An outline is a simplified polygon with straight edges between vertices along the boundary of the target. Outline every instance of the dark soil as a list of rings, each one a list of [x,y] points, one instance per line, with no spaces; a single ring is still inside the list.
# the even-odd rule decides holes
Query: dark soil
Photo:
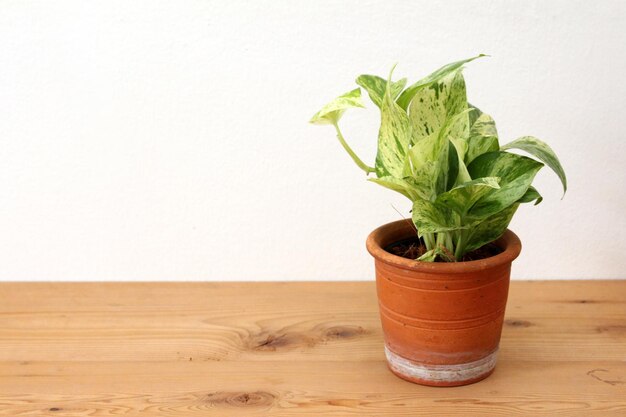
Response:
[[[417,259],[427,251],[423,241],[416,236],[392,244],[386,247],[385,251],[395,255],[410,259]],[[464,255],[461,261],[464,262],[488,258],[497,255],[503,251],[493,243],[489,243],[481,247]],[[445,262],[438,257],[435,262]]]

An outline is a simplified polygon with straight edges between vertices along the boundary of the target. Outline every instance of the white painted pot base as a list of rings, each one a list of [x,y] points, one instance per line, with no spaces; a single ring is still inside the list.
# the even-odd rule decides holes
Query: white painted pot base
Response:
[[[419,363],[405,358],[394,353],[385,345],[385,352],[388,363],[392,371],[411,380],[424,381],[424,383],[432,383],[438,385],[461,385],[467,381],[476,381],[488,375],[495,367],[497,356],[497,350],[485,357],[476,361],[460,364],[435,365]]]

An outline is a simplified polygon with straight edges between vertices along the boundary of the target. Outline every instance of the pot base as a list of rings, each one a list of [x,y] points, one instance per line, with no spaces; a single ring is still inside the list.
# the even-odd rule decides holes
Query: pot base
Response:
[[[437,365],[420,363],[408,359],[394,353],[385,344],[385,353],[389,369],[398,376],[408,381],[423,385],[448,387],[466,385],[483,380],[491,374],[495,367],[497,355],[497,350],[485,357],[476,361],[460,364]]]

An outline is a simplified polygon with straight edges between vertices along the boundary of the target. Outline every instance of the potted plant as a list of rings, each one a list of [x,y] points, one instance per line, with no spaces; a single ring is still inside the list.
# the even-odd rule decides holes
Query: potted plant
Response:
[[[521,242],[507,227],[520,203],[541,203],[542,197],[531,184],[536,174],[546,164],[560,177],[565,192],[567,187],[565,173],[556,155],[548,145],[534,137],[524,136],[501,147],[493,118],[467,102],[465,82],[462,73],[463,65],[485,55],[448,64],[406,88],[407,79],[392,80],[393,68],[387,79],[371,75],[361,75],[355,80],[380,110],[381,118],[376,159],[373,167],[364,163],[347,144],[338,123],[345,110],[352,107],[363,107],[360,87],[333,100],[312,117],[311,123],[332,125],[341,144],[356,164],[368,175],[373,174],[368,180],[403,194],[412,202],[412,220],[400,220],[377,228],[367,237],[366,247],[375,260],[377,291],[388,366],[397,376],[417,383],[436,386],[464,385],[484,379],[493,372],[502,328],[509,284],[511,263],[520,254]],[[539,160],[507,151],[513,149],[525,151]]]

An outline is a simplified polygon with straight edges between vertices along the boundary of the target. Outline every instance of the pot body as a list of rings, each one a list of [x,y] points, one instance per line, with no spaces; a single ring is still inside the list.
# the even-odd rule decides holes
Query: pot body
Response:
[[[453,386],[464,385],[479,381],[490,375],[494,370],[504,317],[509,285],[511,263],[520,253],[521,243],[515,234],[508,230],[496,243],[504,252],[492,257],[476,261],[453,263],[428,263],[403,258],[386,252],[384,248],[390,244],[414,236],[416,232],[412,222],[403,220],[382,226],[370,234],[367,243],[368,251],[375,257],[376,280],[381,322],[384,334],[387,362],[392,372],[404,379],[421,384],[435,386]]]

